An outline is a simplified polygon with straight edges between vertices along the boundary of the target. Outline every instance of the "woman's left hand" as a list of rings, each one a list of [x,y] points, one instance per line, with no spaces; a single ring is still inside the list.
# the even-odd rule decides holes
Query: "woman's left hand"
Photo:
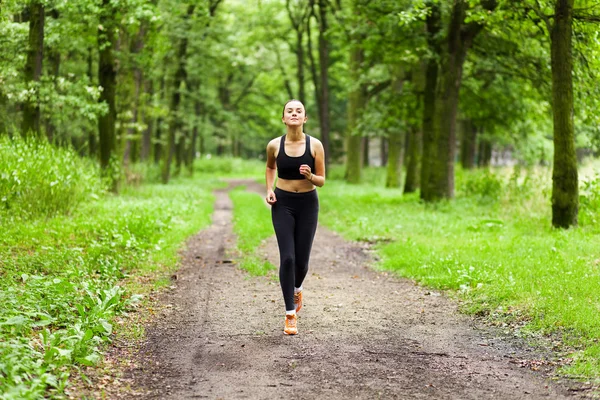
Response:
[[[313,174],[310,167],[306,164],[302,164],[299,169],[300,174],[301,174],[309,181]]]

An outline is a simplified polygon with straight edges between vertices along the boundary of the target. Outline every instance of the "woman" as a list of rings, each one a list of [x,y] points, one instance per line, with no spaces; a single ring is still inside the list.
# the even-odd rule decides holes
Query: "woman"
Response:
[[[302,284],[308,270],[308,264],[312,244],[317,225],[319,205],[315,186],[323,187],[325,180],[324,148],[319,140],[304,133],[303,126],[307,119],[304,106],[299,100],[290,100],[284,106],[282,120],[288,130],[284,136],[271,140],[267,146],[266,180],[267,192],[266,200],[272,207],[272,218],[280,253],[280,265],[279,276],[286,308],[286,313],[284,333],[290,335],[298,334],[296,313],[302,308]],[[275,190],[273,190],[276,172],[278,177]]]

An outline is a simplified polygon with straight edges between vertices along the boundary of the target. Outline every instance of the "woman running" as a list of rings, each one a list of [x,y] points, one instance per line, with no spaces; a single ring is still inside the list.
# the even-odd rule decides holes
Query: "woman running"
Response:
[[[307,119],[304,105],[299,100],[290,100],[284,106],[282,120],[287,128],[287,133],[270,141],[267,147],[266,180],[267,192],[266,200],[272,207],[272,219],[280,254],[280,264],[279,277],[285,303],[286,313],[284,333],[292,336],[298,333],[296,313],[302,308],[302,284],[307,274],[310,254],[313,240],[317,226],[319,203],[315,186],[322,187],[325,182],[325,166],[323,145],[319,140],[304,133],[303,126]],[[278,180],[274,189],[276,171]]]

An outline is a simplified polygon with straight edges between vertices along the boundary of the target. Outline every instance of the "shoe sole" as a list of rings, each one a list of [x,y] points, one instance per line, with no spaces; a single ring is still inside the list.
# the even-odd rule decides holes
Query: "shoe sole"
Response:
[[[296,332],[288,332],[284,331],[284,334],[287,335],[296,335],[298,334],[297,330]]]

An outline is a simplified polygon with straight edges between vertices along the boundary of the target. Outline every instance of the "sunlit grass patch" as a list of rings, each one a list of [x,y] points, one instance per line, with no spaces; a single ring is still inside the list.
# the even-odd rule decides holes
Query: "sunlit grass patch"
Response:
[[[234,230],[237,236],[237,247],[241,254],[240,267],[246,270],[253,275],[264,275],[276,267],[256,255],[256,250],[264,240],[274,234],[271,218],[270,211],[265,205],[261,197],[257,194],[244,191],[244,187],[240,187],[230,192],[230,196],[234,205]]]
[[[400,191],[367,185],[350,185],[330,180],[320,192],[321,222],[352,240],[372,241],[382,258],[379,266],[434,288],[451,290],[464,300],[463,306],[466,311],[487,316],[490,320],[521,327],[520,332],[534,334],[560,334],[566,345],[584,349],[594,345],[600,336],[600,301],[597,294],[600,283],[600,240],[598,227],[587,220],[580,228],[565,230],[552,230],[548,184],[537,177],[516,176],[509,172],[507,180],[478,170],[471,175],[465,170],[457,183],[471,187],[458,186],[456,199],[429,205],[420,202],[417,195],[403,196]],[[600,368],[587,352],[583,350],[570,368],[585,365],[588,376],[600,376]],[[597,216],[598,210],[591,208],[580,210]]]

